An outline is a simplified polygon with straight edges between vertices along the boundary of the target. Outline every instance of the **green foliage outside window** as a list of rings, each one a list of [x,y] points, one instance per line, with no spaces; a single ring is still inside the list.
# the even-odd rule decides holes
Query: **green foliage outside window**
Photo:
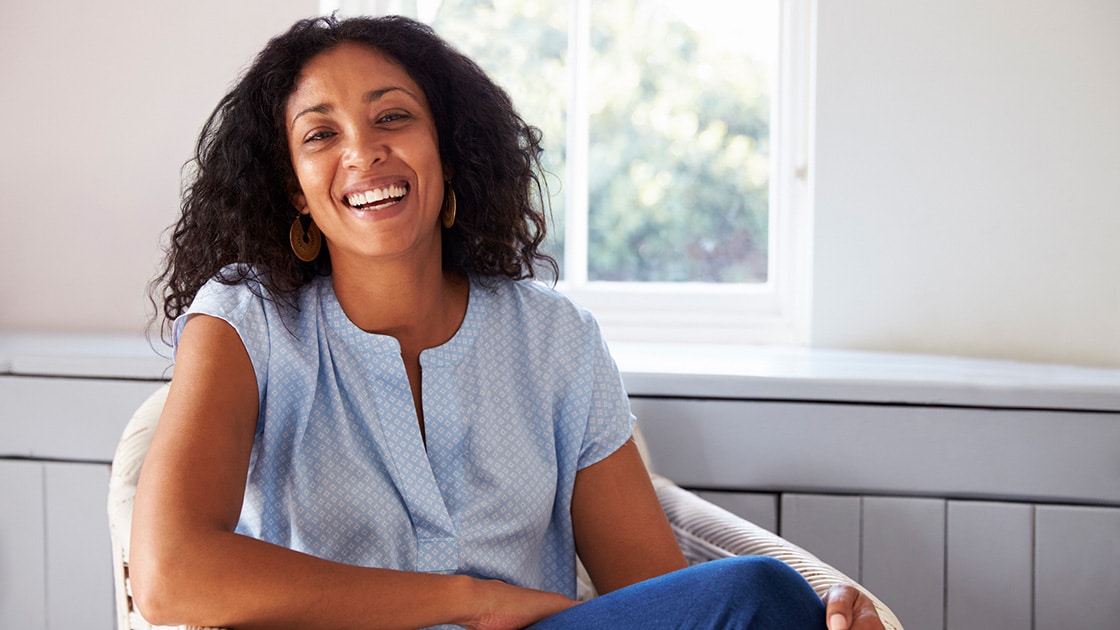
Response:
[[[590,114],[588,279],[605,281],[755,283],[767,279],[770,151],[770,77],[767,68],[725,38],[708,36],[667,8],[673,5],[649,0],[592,1],[589,95]],[[554,221],[550,228],[550,249],[562,262],[567,92],[568,3],[525,0],[460,0],[442,3],[432,26],[483,67],[510,93],[525,119],[543,131]]]

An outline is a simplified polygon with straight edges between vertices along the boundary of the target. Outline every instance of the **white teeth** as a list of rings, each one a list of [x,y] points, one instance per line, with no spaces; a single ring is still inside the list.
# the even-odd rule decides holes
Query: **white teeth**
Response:
[[[406,187],[399,185],[390,185],[390,186],[353,194],[347,196],[347,202],[352,206],[357,207],[379,202],[389,198],[400,198],[404,196],[406,192]]]

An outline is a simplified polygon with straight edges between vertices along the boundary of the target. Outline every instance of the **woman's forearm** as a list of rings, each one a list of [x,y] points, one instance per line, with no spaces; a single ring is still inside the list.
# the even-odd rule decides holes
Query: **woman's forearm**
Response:
[[[170,533],[165,530],[161,540],[145,540],[141,534],[134,542],[130,574],[137,606],[146,619],[159,625],[186,624],[243,628],[412,628],[445,623],[467,624],[476,612],[471,578],[356,567],[335,563],[230,532]]]

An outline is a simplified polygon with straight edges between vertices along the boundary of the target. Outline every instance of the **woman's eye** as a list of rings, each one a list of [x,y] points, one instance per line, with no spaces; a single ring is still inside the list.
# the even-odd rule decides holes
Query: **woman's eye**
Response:
[[[393,112],[382,115],[378,120],[378,122],[383,123],[391,123],[400,121],[409,118],[408,114],[400,112]]]
[[[335,133],[328,131],[317,131],[317,132],[310,134],[306,137],[305,136],[304,142],[307,143],[325,140],[333,136]]]

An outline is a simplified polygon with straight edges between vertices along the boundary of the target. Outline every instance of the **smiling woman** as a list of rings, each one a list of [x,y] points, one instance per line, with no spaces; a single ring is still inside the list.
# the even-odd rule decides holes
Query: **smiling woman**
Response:
[[[632,438],[633,418],[621,379],[590,313],[532,278],[550,259],[538,251],[545,234],[539,182],[539,133],[520,119],[507,96],[475,65],[419,23],[401,18],[304,20],[270,42],[206,124],[168,259],[164,305],[176,350],[175,376],[137,486],[132,531],[130,575],[138,609],[153,622],[203,625],[327,628],[410,627],[457,624],[475,628],[584,627],[604,619],[624,620],[623,628],[708,615],[714,628],[736,618],[756,628],[821,628],[826,607],[801,575],[779,562],[754,558],[729,559],[687,569]],[[827,601],[836,628],[873,609],[855,588],[840,585]],[[576,550],[602,597],[576,605]],[[673,603],[681,592],[705,597],[686,608]]]

